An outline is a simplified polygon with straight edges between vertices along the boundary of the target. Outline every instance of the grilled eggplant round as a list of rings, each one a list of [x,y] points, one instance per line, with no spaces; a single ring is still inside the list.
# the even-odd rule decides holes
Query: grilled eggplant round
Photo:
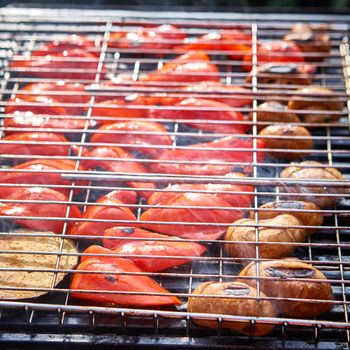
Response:
[[[278,201],[270,202],[264,204],[260,206],[258,212],[258,216],[259,220],[263,220],[270,219],[279,215],[288,214],[292,215],[299,219],[303,226],[309,226],[311,227],[306,229],[306,233],[311,234],[315,232],[315,226],[321,226],[323,222],[323,215],[319,212],[320,208],[315,204],[311,202],[298,201],[294,200],[282,200]],[[255,219],[255,211],[250,211],[248,215],[250,219]]]
[[[290,196],[291,199],[302,200],[313,202],[321,208],[325,208],[334,207],[343,195],[349,194],[349,189],[345,187],[337,187],[329,185],[322,186],[307,186],[308,182],[311,185],[316,183],[321,180],[330,181],[340,181],[344,180],[344,177],[340,171],[333,167],[326,167],[321,163],[314,161],[305,161],[286,168],[280,173],[280,178],[285,179],[303,180],[306,184],[294,184],[286,185],[280,188],[281,191],[292,193],[297,195]]]
[[[243,283],[233,282],[216,283],[214,282],[208,282],[200,284],[193,292],[193,295],[189,298],[187,311],[197,313],[216,314],[227,315],[259,317],[275,317],[276,315],[274,308],[271,302],[267,300],[262,300],[254,299],[258,296],[256,289]],[[223,320],[222,327],[234,330],[244,334],[250,335],[251,333],[256,336],[261,336],[270,333],[273,329],[273,325],[258,322],[252,328],[248,322],[232,321],[227,321]],[[213,319],[193,318],[193,321],[200,326],[211,328],[218,328],[218,322]],[[219,297],[203,297],[206,295],[216,295]],[[261,298],[265,297],[264,293],[260,293]]]
[[[56,285],[68,274],[64,272],[60,273],[41,271],[34,270],[56,270],[59,256],[61,258],[57,269],[72,269],[77,265],[78,261],[77,250],[72,241],[65,239],[61,248],[62,239],[57,237],[48,237],[44,234],[54,234],[50,232],[17,231],[21,236],[6,234],[0,234],[0,245],[2,250],[10,251],[12,252],[0,254],[0,268],[6,268],[19,269],[12,271],[0,271],[0,286],[10,288],[7,290],[0,288],[0,299],[4,299],[8,300],[33,298],[47,293],[52,287],[52,282]],[[25,236],[26,233],[34,233],[39,236]],[[24,252],[34,252],[28,254]],[[43,290],[34,290],[36,289],[45,289]],[[71,255],[64,255],[68,253]]]
[[[252,277],[252,279],[237,279],[257,289],[258,282],[261,291],[267,295],[275,298],[298,299],[306,299],[304,300],[274,300],[273,302],[279,312],[286,316],[293,317],[312,317],[328,311],[333,304],[322,301],[333,301],[333,292],[330,283],[326,279],[323,273],[311,265],[303,262],[296,258],[285,258],[287,259],[257,262],[252,262],[241,271],[239,277]],[[259,279],[257,283],[256,277],[257,277],[257,270]]]
[[[270,125],[260,131],[259,135],[261,136],[267,148],[272,149],[269,154],[275,158],[280,158],[292,160],[295,160],[309,156],[313,145],[312,137],[308,130],[304,127],[287,124],[277,124],[273,125]],[[308,152],[299,152],[301,151],[310,151]]]
[[[256,244],[256,229],[254,226],[257,221],[250,219],[239,219],[233,223],[241,226],[233,226],[228,229],[225,238],[225,248],[229,256],[245,259],[258,258],[263,258],[270,259],[284,257],[289,255],[295,250],[295,245],[286,243],[296,243],[301,242],[305,239],[306,233],[304,229],[297,226],[302,226],[302,223],[295,216],[287,214],[282,214],[269,219],[258,221],[258,241],[259,245]],[[259,246],[259,256],[257,257],[256,247]]]

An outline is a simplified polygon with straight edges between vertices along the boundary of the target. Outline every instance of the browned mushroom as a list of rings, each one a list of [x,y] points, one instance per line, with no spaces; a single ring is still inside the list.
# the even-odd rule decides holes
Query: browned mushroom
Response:
[[[312,137],[308,130],[304,127],[287,124],[276,124],[274,125],[270,125],[260,131],[259,135],[268,149],[273,149],[269,152],[272,157],[293,160],[297,160],[305,157],[309,155],[313,145]],[[309,151],[307,152],[300,152],[302,151]]]
[[[257,289],[257,280],[255,279],[258,274],[260,290],[265,294],[274,298],[295,299],[306,299],[304,300],[274,300],[273,302],[279,312],[286,316],[293,317],[312,317],[328,311],[333,304],[322,301],[333,301],[333,294],[331,286],[322,272],[311,265],[303,262],[296,258],[288,258],[284,259],[258,262],[252,262],[241,271],[239,277],[253,277],[250,279],[238,279],[239,282],[245,283]]]
[[[228,315],[259,317],[275,317],[276,314],[271,302],[267,300],[256,299],[257,295],[256,289],[243,283],[233,282],[216,283],[214,282],[207,282],[199,285],[194,291],[188,302],[188,311],[196,313],[217,314]],[[238,331],[244,334],[250,335],[252,330],[253,335],[259,336],[269,334],[272,330],[274,325],[258,322],[251,328],[249,322],[229,321],[223,321],[222,327]],[[209,319],[194,317],[193,321],[200,326],[217,329],[219,323],[214,319]],[[266,298],[266,296],[261,292],[259,297]],[[209,295],[215,295],[210,298]]]
[[[284,36],[284,41],[291,41],[295,43],[302,51],[306,53],[305,60],[312,62],[322,61],[323,59],[327,57],[331,49],[331,45],[329,36],[324,33],[320,33],[312,29],[310,25],[302,23],[296,23],[292,28],[292,32]]]
[[[320,208],[315,204],[311,202],[307,202],[294,200],[278,200],[280,201],[269,202],[262,205],[258,208],[258,216],[259,220],[264,220],[268,219],[284,214],[289,214],[294,216],[299,219],[301,223],[305,226],[311,226],[305,230],[309,235],[315,231],[315,226],[321,226],[323,222],[323,215],[319,212]],[[254,220],[256,211],[250,211],[248,217]]]
[[[304,161],[306,162],[297,163],[284,169],[279,176],[283,179],[288,179],[303,180],[301,184],[295,184],[285,185],[279,189],[284,192],[292,193],[297,195],[290,196],[286,195],[286,197],[297,200],[303,200],[315,203],[322,208],[332,207],[337,204],[341,197],[349,193],[349,189],[345,187],[333,186],[331,184],[323,185],[321,184],[318,186],[314,184],[321,180],[328,181],[341,181],[345,180],[344,177],[340,171],[333,167],[326,167],[321,163],[314,161]]]
[[[291,63],[267,63],[259,66],[256,73],[257,77],[258,84],[268,84],[291,85],[309,85],[313,82],[310,74],[314,73],[315,67],[311,65],[299,65]],[[251,72],[246,78],[246,83],[251,83],[253,76]]]
[[[256,221],[252,219],[240,219],[234,222],[234,226],[229,227],[225,236],[225,248],[229,256],[236,257],[242,259],[249,259],[257,257],[257,246],[259,251],[259,258],[273,259],[288,256],[294,251],[296,245],[291,243],[298,243],[304,241],[306,234],[305,230],[300,226],[304,226],[295,216],[287,214],[282,214],[269,219]],[[257,223],[258,228],[254,227]]]
[[[343,101],[335,95],[334,91],[321,86],[309,86],[304,88],[297,90],[294,96],[292,96],[288,104],[288,108],[293,111],[295,110],[299,110],[298,115],[303,122],[309,123],[313,124],[339,120],[341,116],[341,113],[331,113],[334,112],[343,112]]]
[[[287,106],[275,101],[268,101],[270,102],[265,102],[261,104],[257,107],[256,117],[257,125],[257,129],[260,130],[266,126],[272,123],[296,123],[300,122],[299,117],[291,111],[289,111]],[[249,115],[250,120],[253,120],[253,111]]]

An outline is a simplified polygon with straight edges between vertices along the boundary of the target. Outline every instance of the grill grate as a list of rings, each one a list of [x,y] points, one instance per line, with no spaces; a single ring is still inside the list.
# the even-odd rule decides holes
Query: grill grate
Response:
[[[246,87],[253,98],[250,108],[235,108],[242,113],[253,112],[252,128],[253,144],[253,175],[245,180],[229,179],[218,176],[193,175],[112,173],[107,171],[79,171],[79,164],[87,159],[83,152],[83,146],[91,146],[90,139],[95,130],[88,121],[107,119],[101,115],[96,116],[96,99],[100,96],[126,96],[134,93],[149,94],[166,92],[175,97],[231,97],[226,92],[196,93],[179,90],[179,84],[163,83],[140,86],[132,85],[142,74],[162,67],[165,63],[176,56],[172,50],[113,49],[109,45],[111,32],[136,30],[141,26],[167,23],[179,26],[190,36],[199,36],[213,29],[233,29],[238,26],[252,35],[253,65],[257,63],[257,41],[282,38],[289,30],[294,16],[268,15],[262,19],[259,15],[191,14],[159,14],[99,11],[62,12],[51,10],[2,9],[0,28],[0,55],[2,62],[0,91],[3,121],[12,116],[4,113],[4,107],[10,105],[9,98],[25,94],[21,88],[26,84],[42,81],[55,82],[54,78],[42,79],[24,76],[20,69],[9,68],[9,62],[16,60],[16,55],[29,54],[43,43],[62,38],[67,34],[83,34],[96,41],[99,55],[97,68],[83,73],[93,74],[94,78],[66,79],[71,82],[97,84],[84,92],[89,98],[84,116],[71,115],[71,119],[86,120],[82,129],[60,129],[44,128],[39,131],[68,133],[70,142],[43,142],[43,147],[51,145],[69,146],[71,152],[65,156],[49,156],[53,159],[77,160],[75,170],[60,173],[62,178],[72,180],[72,185],[46,185],[50,188],[65,188],[69,190],[65,220],[61,234],[44,234],[48,237],[60,237],[60,250],[52,254],[57,256],[55,269],[38,269],[38,271],[54,272],[51,288],[35,289],[49,292],[35,299],[24,301],[0,301],[0,342],[15,342],[58,343],[62,340],[82,345],[97,343],[104,345],[113,344],[174,347],[182,346],[227,348],[237,344],[248,349],[254,347],[289,348],[346,347],[350,340],[348,318],[350,245],[349,238],[349,198],[342,199],[335,209],[321,210],[326,222],[305,243],[297,244],[296,256],[320,269],[331,283],[335,298],[332,311],[313,319],[281,318],[255,318],[238,316],[214,315],[207,317],[217,321],[217,329],[202,329],[193,323],[193,318],[202,314],[187,313],[185,303],[176,310],[134,309],[88,305],[70,297],[69,276],[55,288],[58,272],[72,273],[73,270],[59,269],[64,241],[67,237],[67,224],[76,220],[70,217],[71,205],[76,204],[83,210],[94,205],[97,198],[110,191],[129,188],[121,183],[128,180],[160,183],[160,192],[170,192],[164,186],[169,183],[245,183],[254,185],[253,209],[259,214],[258,205],[284,197],[286,185],[305,184],[309,186],[328,186],[349,187],[350,165],[348,155],[350,147],[349,119],[350,61],[349,48],[347,40],[349,18],[345,16],[297,16],[298,21],[313,21],[313,25],[330,25],[322,29],[331,36],[332,50],[330,55],[319,67],[312,82],[333,89],[340,100],[347,104],[340,121],[320,124],[312,132],[314,147],[310,159],[322,162],[325,167],[334,166],[344,173],[346,181],[325,181],[285,180],[278,176],[288,163],[268,159],[264,162],[259,161],[257,143],[259,138],[257,126],[264,123],[256,121],[256,107],[262,99],[273,96],[282,101],[288,101],[297,86],[259,84],[254,73],[252,83],[246,83],[240,62],[228,58],[229,52],[210,51],[212,62],[219,67],[221,82]],[[242,267],[239,259],[225,256],[222,239],[202,241],[212,245],[204,256],[192,257],[193,262],[164,272],[140,274],[153,277],[185,302],[200,281],[229,281],[237,277]],[[187,149],[193,144],[208,141],[231,134],[203,132],[183,125],[184,120],[139,118],[138,120],[163,122],[173,145],[154,147],[161,149]],[[222,328],[223,320],[242,320],[250,323],[252,330],[256,321],[276,324],[274,331],[263,339],[242,336]],[[104,71],[113,72],[114,79],[118,74],[131,74],[133,81],[112,87],[101,88],[98,84],[104,81]],[[2,155],[1,172],[9,171],[9,166],[16,160],[46,159],[48,156],[14,155]],[[80,257],[84,248],[102,236],[78,236],[68,236],[79,244]],[[150,207],[143,198],[136,205],[126,204],[140,219],[141,212]],[[1,231],[10,232],[17,228],[16,224],[2,216]],[[135,159],[117,159],[126,163],[135,160],[145,165],[159,161],[135,157]],[[81,103],[55,103],[56,107],[79,107]],[[17,130],[0,124],[0,132],[6,134]],[[221,165],[244,166],[245,162],[221,162]],[[220,121],[200,120],[201,124],[220,124]],[[227,227],[231,225],[212,222],[206,225]],[[176,218],[171,224],[190,225]],[[192,161],[165,161],[165,163],[196,163]],[[59,221],[61,217],[50,217],[46,221]],[[43,205],[63,202],[39,201]],[[116,225],[127,224],[125,220],[116,220]],[[95,143],[94,147],[110,145],[105,143]],[[246,209],[242,207],[231,207],[233,211]],[[237,96],[245,96],[246,92],[236,92]],[[88,180],[87,184],[80,184],[78,180]],[[73,145],[77,146],[77,154],[72,151]],[[28,215],[27,220],[39,219]],[[146,111],[149,106],[138,106]],[[114,143],[120,148],[126,144]],[[112,161],[112,157],[99,160]],[[329,194],[335,197],[344,197],[337,194]],[[23,233],[11,233],[20,237]],[[39,234],[24,234],[35,237]],[[298,123],[307,127],[309,123]],[[252,137],[241,134],[241,138]],[[156,107],[160,110],[170,107]],[[34,128],[25,131],[38,131]]]

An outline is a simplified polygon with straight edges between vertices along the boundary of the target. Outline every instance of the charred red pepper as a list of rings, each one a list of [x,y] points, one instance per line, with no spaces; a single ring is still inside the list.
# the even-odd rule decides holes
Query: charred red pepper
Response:
[[[179,51],[184,52],[192,50],[213,51],[220,51],[224,53],[226,52],[231,58],[236,59],[241,59],[245,52],[249,51],[251,47],[251,41],[252,39],[251,34],[247,34],[240,30],[234,30],[230,31],[213,31],[194,39],[190,39],[184,40],[184,45],[176,46],[175,50]]]
[[[77,222],[75,226],[71,228],[68,233],[72,235],[81,235],[102,236],[104,231],[105,230],[114,226],[119,225],[118,220],[127,220],[131,225],[135,224],[136,218],[132,212],[125,204],[132,204],[136,202],[136,193],[132,191],[113,191],[100,198],[95,202],[99,205],[89,205],[81,218],[86,219],[99,220],[97,221],[89,221]],[[128,226],[128,223],[123,223],[123,225]],[[104,220],[113,220],[107,222]]]
[[[234,136],[230,136],[207,143],[202,143],[189,146],[188,149],[175,149],[164,152],[158,157],[158,161],[149,165],[148,169],[152,172],[157,173],[199,175],[224,175],[231,172],[233,165],[227,164],[216,164],[220,162],[235,162],[243,163],[244,170],[248,172],[251,171],[251,165],[254,159],[254,141],[249,138],[238,138]],[[265,159],[264,144],[261,140],[256,140],[256,154],[258,163]],[[176,163],[176,161],[188,161],[188,163]],[[175,161],[175,163],[166,163],[161,161]],[[194,163],[194,161],[203,163]]]
[[[0,198],[2,199],[13,200],[13,202],[0,203],[0,215],[9,216],[22,216],[31,217],[34,219],[13,219],[19,224],[30,229],[39,230],[51,231],[58,234],[62,233],[66,216],[67,217],[72,218],[80,218],[81,216],[78,206],[65,204],[70,200],[63,194],[53,189],[42,187],[32,187],[28,188],[24,187],[0,187]],[[38,203],[38,201],[53,201],[59,203],[48,203],[46,204]],[[70,221],[67,221],[67,227],[70,228],[74,222]],[[45,218],[60,218],[57,220],[45,220]],[[22,200],[29,201],[31,203],[17,202]]]
[[[75,298],[93,301],[101,303],[111,303],[122,306],[137,307],[158,307],[165,306],[180,305],[181,301],[167,290],[161,286],[148,276],[138,275],[128,275],[123,273],[142,272],[132,261],[123,258],[103,257],[93,257],[90,259],[88,258],[79,264],[73,277],[70,287],[72,290],[71,296]],[[97,254],[101,254],[101,248],[105,254],[106,249],[98,246],[91,246],[83,253]],[[146,295],[149,293],[160,293],[166,295]],[[82,274],[78,271],[91,271],[96,273],[84,273]],[[116,293],[104,293],[104,291],[113,291]],[[88,291],[99,291],[99,293],[90,293]],[[75,290],[86,290],[87,292]]]
[[[160,241],[156,239],[165,239],[169,238],[168,236],[140,229],[128,227],[114,227],[105,231],[104,236],[106,237],[103,241],[103,245],[107,248],[112,250],[117,254],[123,254],[127,258],[134,262],[142,271],[155,272],[160,271],[184,264],[192,260],[190,257],[200,256],[208,249],[204,246],[196,243],[189,242],[179,239],[175,241]],[[145,255],[152,256],[151,258],[135,257],[130,257],[127,255]],[[111,238],[130,238],[130,241],[126,240],[111,239]],[[175,259],[174,256],[177,257],[188,257],[183,259]],[[151,240],[138,240],[138,238],[147,238]],[[169,258],[164,257],[169,256]]]
[[[68,156],[70,151],[70,146],[67,144],[68,140],[62,135],[56,133],[38,132],[29,132],[25,133],[16,133],[12,134],[0,139],[0,154],[21,155],[31,155],[54,156]],[[54,144],[45,144],[45,142],[51,142]]]
[[[161,204],[154,208],[151,208],[142,213],[141,218],[141,227],[169,235],[184,238],[200,240],[214,240],[219,238],[227,230],[226,226],[216,225],[219,224],[229,224],[241,218],[246,211],[239,209],[233,209],[229,203],[221,197],[210,194],[185,192]],[[249,202],[241,195],[236,195],[242,198],[240,206]]]
[[[270,42],[265,42],[257,46],[257,64],[270,63],[305,63],[303,53],[300,49],[296,44],[292,42],[280,41],[272,41]],[[244,56],[243,61],[243,69],[246,71],[251,71],[252,67],[252,54],[251,51],[248,55]]]
[[[92,120],[84,119],[85,118],[80,119],[74,118],[74,119],[61,115],[59,118],[52,115],[45,114],[41,115],[29,111],[25,112],[17,111],[10,117],[6,117],[4,120],[4,126],[6,129],[6,134],[10,134],[16,132],[23,132],[23,129],[38,129],[42,128],[49,129],[60,129],[56,132],[65,133],[65,132],[69,133],[69,130],[84,130],[86,126],[86,128],[95,126],[96,122]]]
[[[14,56],[10,64],[10,68],[17,73],[41,78],[64,79],[80,79],[91,80],[95,79],[99,62],[99,54],[94,45],[91,41],[80,36],[69,36],[64,39],[45,44],[33,51],[31,56]],[[105,78],[106,69],[102,67],[101,74],[101,78]]]
[[[44,105],[51,101],[52,103],[63,104],[69,104],[69,106],[62,106],[66,112],[62,114],[76,115],[80,115],[84,112],[85,108],[84,104],[88,103],[91,97],[88,93],[85,92],[85,85],[77,83],[70,83],[63,81],[58,81],[56,82],[43,82],[28,84],[21,89],[17,93],[18,102],[23,101],[25,102],[29,98],[37,99],[40,103],[39,99],[45,97],[47,101],[42,101]],[[31,110],[32,112],[41,113],[38,111]]]
[[[147,174],[147,170],[145,168],[141,163],[134,160],[133,156],[121,148],[119,147],[109,147],[96,147],[90,152],[84,155],[95,159],[87,160],[83,160],[82,163],[87,167],[93,168],[98,167],[111,172],[122,173],[143,174]],[[147,183],[135,181],[125,181],[128,185],[136,189],[142,188],[151,189],[156,189],[155,183]],[[139,190],[140,195],[148,198],[152,192],[145,191]]]
[[[58,185],[67,187],[65,188],[55,188],[55,190],[68,195],[72,184],[72,180],[66,180],[60,176],[62,172],[83,171],[85,170],[80,164],[78,168],[75,161],[67,160],[43,159],[37,159],[20,164],[0,173],[0,183],[42,185],[42,186],[49,185]],[[87,186],[87,181],[77,181],[74,183],[78,186]],[[74,191],[79,191],[78,187]]]
[[[220,81],[220,75],[218,67],[210,62],[209,57],[204,52],[196,51],[191,51],[167,63],[161,68],[153,72],[140,76],[139,83],[144,84],[161,82],[162,83],[187,83],[205,81]]]
[[[144,28],[134,32],[114,32],[110,34],[109,47],[124,49],[139,50],[149,50],[170,49],[186,38],[186,34],[178,28],[172,25],[165,25],[167,24],[156,27]]]
[[[155,148],[155,146],[170,146],[172,142],[165,127],[158,123],[153,122],[131,121],[127,122],[121,122],[104,125],[98,129],[95,132],[91,139],[91,143],[117,143],[134,145],[135,146],[140,145],[143,147],[133,147],[121,146],[122,148],[137,151],[147,156],[155,157],[165,150],[161,148]]]
[[[211,100],[195,98],[188,98],[190,99],[185,99],[175,105],[174,108],[170,107],[167,109],[156,109],[150,110],[149,115],[150,118],[160,119],[185,120],[180,122],[193,127],[208,131],[238,134],[244,134],[247,129],[247,125],[244,125],[244,119],[242,113],[234,111],[231,107],[223,103]],[[209,120],[213,121],[213,123],[205,123]],[[234,124],[230,124],[230,122],[234,122]],[[221,122],[223,123],[218,123],[217,121]]]
[[[228,85],[217,82],[209,81],[205,81],[195,84],[189,85],[183,88],[183,90],[188,92],[206,94],[202,97],[203,99],[205,95],[205,100],[212,100],[224,103],[234,108],[239,108],[251,104],[252,100],[251,95],[251,91],[242,87],[238,86]]]

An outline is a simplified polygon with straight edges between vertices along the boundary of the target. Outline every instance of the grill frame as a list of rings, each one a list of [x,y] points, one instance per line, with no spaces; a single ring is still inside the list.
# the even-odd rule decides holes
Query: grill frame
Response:
[[[319,333],[323,327],[327,328],[330,324],[336,328],[336,322],[324,323],[322,321],[306,322],[308,320],[290,320],[284,319],[279,322],[282,324],[282,339],[288,331],[292,324],[314,326],[314,335],[315,344],[309,344],[305,341],[289,340],[287,335],[285,340],[268,339],[269,337],[259,340],[236,336],[231,337],[225,333],[221,335],[222,331],[220,325],[218,330],[219,336],[213,336],[213,332],[208,331],[212,336],[208,338],[204,337],[205,331],[199,332],[202,336],[197,336],[191,337],[190,323],[190,319],[186,313],[177,312],[175,316],[181,316],[186,324],[185,328],[182,333],[183,337],[165,335],[157,336],[159,329],[157,325],[163,317],[175,315],[169,311],[148,311],[142,310],[135,313],[150,314],[155,325],[153,336],[128,335],[127,319],[131,309],[75,306],[76,307],[61,305],[53,306],[48,304],[40,303],[16,302],[0,301],[0,307],[6,308],[3,311],[13,307],[17,311],[23,310],[27,318],[27,324],[26,329],[31,333],[30,342],[44,343],[52,340],[58,342],[64,340],[70,343],[84,344],[86,342],[93,342],[97,341],[101,344],[108,345],[119,343],[125,345],[130,341],[130,346],[138,342],[138,345],[147,346],[152,346],[158,344],[169,347],[175,345],[185,347],[189,346],[196,347],[206,345],[219,348],[226,348],[235,344],[239,344],[243,341],[247,348],[252,348],[253,344],[258,347],[266,346],[267,342],[274,348],[313,348],[323,343],[330,347],[340,345],[346,344],[349,339],[349,330],[350,326],[347,322],[347,312],[345,318],[345,322],[338,325],[346,333],[344,342],[339,341],[338,343],[318,341],[319,337]],[[67,335],[73,330],[69,326],[65,326],[65,319],[69,319],[71,312],[86,313],[89,326],[84,325],[83,329],[92,328],[98,330],[96,326],[96,318],[101,314],[111,314],[122,318],[122,324],[121,328],[125,335],[121,336],[93,334],[81,334]],[[106,21],[104,36],[113,27],[110,21],[119,22],[114,16],[119,16],[123,24],[126,18],[135,18],[135,22],[143,24],[142,20],[150,16],[153,21],[156,17],[161,24],[165,19],[173,18],[174,13],[157,13],[118,11],[94,11],[83,10],[83,23],[96,23],[96,17],[101,18],[101,22]],[[0,15],[4,21],[11,25],[15,23],[19,20],[25,23],[44,21],[53,14],[61,14],[63,17],[69,13],[70,18],[79,12],[61,10],[25,9],[1,9]],[[42,333],[33,321],[36,311],[44,308],[46,311],[54,310],[53,314],[57,314],[57,325],[52,328],[57,330],[57,326],[62,328],[61,334],[57,334],[53,337],[46,333]],[[190,13],[191,20],[197,20],[196,25],[203,24],[203,20],[210,20],[213,18],[216,20],[238,21],[236,20],[251,21],[259,20],[259,14],[224,14]],[[285,25],[289,26],[289,21],[294,18],[299,20],[308,21],[312,18],[313,22],[333,22],[336,18],[343,21],[348,30],[349,16],[331,16],[323,15],[319,16],[295,15],[282,15],[278,14],[278,21],[286,21]],[[9,330],[0,334],[0,341],[9,342],[21,342],[25,343],[29,342],[28,334],[18,332],[19,328],[14,327],[11,333],[11,324]],[[263,22],[275,21],[275,15],[271,14],[264,17]],[[179,18],[183,18],[184,23],[188,23],[186,17],[189,14],[181,13],[175,13]],[[201,182],[209,177],[193,178],[188,177],[194,182],[200,181]],[[261,180],[255,172],[254,177],[248,181],[256,183],[257,179]],[[336,225],[328,228],[337,230],[345,227]],[[335,245],[343,249],[343,245],[338,240]],[[104,171],[101,175],[105,181],[108,174]],[[253,107],[256,107],[258,97],[254,97]],[[331,143],[333,139],[330,134],[327,139],[327,143]],[[274,166],[280,167],[285,166],[285,163],[278,164],[273,163]],[[86,116],[91,117],[92,110],[90,107]],[[261,164],[257,162],[255,156],[254,169]],[[347,306],[346,295],[343,291],[345,300],[341,303]],[[345,262],[340,262],[339,266],[345,266],[349,264]],[[344,289],[344,277],[337,282],[341,282]],[[349,66],[349,62],[345,62],[344,70]],[[0,94],[6,93],[6,89],[1,89]],[[170,180],[176,182],[177,178],[173,176]],[[253,23],[251,31],[257,30]],[[144,179],[144,177],[140,177],[133,175],[136,179]],[[336,210],[331,212],[341,214],[341,211]],[[221,179],[213,178],[209,180],[219,181]],[[83,156],[79,155],[76,159],[81,160]],[[132,174],[124,174],[126,179]],[[168,175],[163,181],[169,181]],[[220,278],[226,277],[220,273]],[[345,79],[345,83],[348,83],[349,79]],[[85,140],[79,144],[84,145]],[[79,178],[83,175],[89,174],[79,174]],[[306,245],[311,246],[309,241]],[[340,183],[337,185],[344,185],[344,183]],[[348,73],[345,78],[349,78]],[[343,98],[347,95],[343,93]],[[336,122],[334,126],[339,126]],[[151,179],[147,175],[146,179]],[[67,237],[62,234],[62,238]],[[98,82],[98,73],[96,77]],[[346,123],[341,125],[345,127]],[[327,154],[330,154],[327,148]],[[135,312],[133,309],[131,315]],[[19,80],[24,81],[20,77]],[[70,155],[69,159],[73,159]],[[350,87],[346,86],[348,90]],[[27,156],[24,158],[31,158]]]

